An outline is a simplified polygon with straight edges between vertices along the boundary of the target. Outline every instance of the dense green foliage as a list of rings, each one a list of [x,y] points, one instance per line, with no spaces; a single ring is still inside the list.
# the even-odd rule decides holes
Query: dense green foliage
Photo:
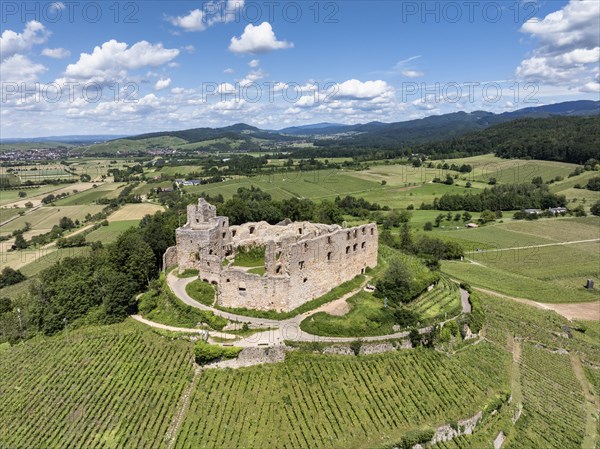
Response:
[[[0,288],[7,286],[14,285],[26,280],[26,276],[21,273],[21,271],[12,269],[11,267],[5,266],[0,275]]]
[[[196,342],[194,349],[195,360],[197,364],[203,365],[217,360],[222,358],[227,359],[236,358],[242,350],[242,348],[230,346],[228,347],[210,344],[202,340]]]
[[[434,209],[451,211],[458,210],[465,210],[470,212],[487,210],[494,211],[529,209],[528,208],[546,209],[550,207],[566,207],[566,197],[552,193],[546,185],[537,186],[533,184],[510,184],[508,185],[496,185],[476,194],[468,193],[464,195],[452,194],[445,194],[439,198],[435,198],[432,205],[422,205],[421,209]]]
[[[589,117],[526,118],[492,126],[482,131],[471,133],[454,139],[425,144],[423,148],[429,153],[443,154],[453,153],[470,155],[492,153],[504,158],[524,158],[560,161],[582,164],[592,158],[598,158],[598,135],[600,135],[600,122],[597,116]]]

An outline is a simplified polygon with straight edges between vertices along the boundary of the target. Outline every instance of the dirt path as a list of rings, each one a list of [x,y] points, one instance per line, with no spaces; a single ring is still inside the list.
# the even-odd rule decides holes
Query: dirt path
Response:
[[[580,303],[546,304],[527,299],[514,297],[491,290],[477,287],[473,287],[474,289],[483,293],[508,299],[535,307],[541,309],[554,311],[560,315],[570,320],[600,321],[600,301]]]
[[[598,435],[596,429],[596,416],[600,407],[600,401],[596,396],[592,387],[589,383],[585,375],[579,356],[575,354],[571,354],[570,357],[573,370],[582,388],[585,399],[586,419],[585,433],[584,440],[582,444],[582,449],[594,449],[598,440]]]
[[[561,246],[575,244],[596,242],[600,242],[600,239],[587,239],[589,240],[584,240],[561,242],[545,244],[541,244],[528,246],[513,247],[482,250],[470,251],[465,252],[465,254],[477,254],[491,252],[496,252],[516,250],[521,250],[525,249],[546,247],[557,246]]]

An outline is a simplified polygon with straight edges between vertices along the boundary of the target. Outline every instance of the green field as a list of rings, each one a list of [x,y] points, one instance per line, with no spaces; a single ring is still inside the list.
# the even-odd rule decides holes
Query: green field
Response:
[[[15,202],[21,200],[25,200],[25,201],[48,194],[54,191],[64,188],[64,185],[43,185],[38,187],[32,188],[27,188],[11,190],[0,190],[0,205],[3,205]],[[28,195],[24,198],[20,198],[18,194],[20,191],[24,191]]]
[[[127,221],[121,221],[109,222],[109,226],[102,226],[96,230],[93,231],[86,236],[86,241],[91,242],[100,241],[104,244],[111,243],[117,240],[118,236],[130,228],[138,226],[140,220],[131,220]]]
[[[96,205],[79,205],[77,206],[45,206],[30,213],[22,217],[20,217],[1,227],[0,228],[1,231],[11,231],[22,228],[27,222],[31,224],[33,229],[46,229],[50,230],[53,226],[58,224],[61,217],[68,217],[74,220],[78,220],[82,221],[88,213],[93,214],[101,211],[104,206]]]
[[[57,206],[70,206],[91,204],[95,204],[96,201],[102,198],[107,198],[111,193],[125,185],[124,183],[104,183],[95,188],[90,189],[76,194],[72,194],[66,198],[53,202]]]

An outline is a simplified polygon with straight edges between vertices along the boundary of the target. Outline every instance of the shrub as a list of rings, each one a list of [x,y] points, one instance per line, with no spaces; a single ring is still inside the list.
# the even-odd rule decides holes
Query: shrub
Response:
[[[359,340],[355,340],[350,343],[350,348],[354,354],[354,355],[358,356],[360,354],[360,350],[362,346],[362,340],[358,339]]]
[[[433,437],[435,435],[435,431],[431,428],[423,428],[409,431],[403,436],[401,440],[397,445],[400,449],[410,449],[414,446],[418,444],[425,444],[429,442]]]
[[[10,267],[5,267],[0,274],[0,288],[16,284],[26,280],[26,277],[19,270],[15,270]]]
[[[239,347],[224,347],[210,344],[201,340],[198,340],[195,345],[194,351],[196,363],[201,365],[206,364],[221,358],[231,359],[238,356],[242,349]]]

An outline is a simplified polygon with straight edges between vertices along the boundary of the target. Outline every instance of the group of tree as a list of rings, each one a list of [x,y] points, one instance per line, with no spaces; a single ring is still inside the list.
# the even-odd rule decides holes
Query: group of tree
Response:
[[[472,212],[481,212],[485,210],[517,210],[531,208],[537,208],[546,209],[550,207],[564,207],[567,202],[565,196],[552,193],[546,184],[539,185],[531,184],[503,184],[484,189],[482,192],[474,194],[468,193],[463,195],[457,194],[445,194],[439,198],[435,198],[433,204],[422,204],[420,209],[432,209],[449,211],[464,210]]]
[[[0,288],[3,288],[7,286],[14,285],[26,280],[26,276],[22,274],[20,270],[15,270],[10,267],[5,267],[0,274]]]
[[[401,250],[406,253],[416,255],[426,260],[429,265],[434,268],[438,267],[437,261],[442,260],[446,260],[459,259],[463,254],[463,249],[458,243],[454,242],[445,241],[441,239],[424,235],[414,236],[408,223],[403,223],[397,236],[388,230],[383,230],[380,235],[381,243],[394,248]]]

